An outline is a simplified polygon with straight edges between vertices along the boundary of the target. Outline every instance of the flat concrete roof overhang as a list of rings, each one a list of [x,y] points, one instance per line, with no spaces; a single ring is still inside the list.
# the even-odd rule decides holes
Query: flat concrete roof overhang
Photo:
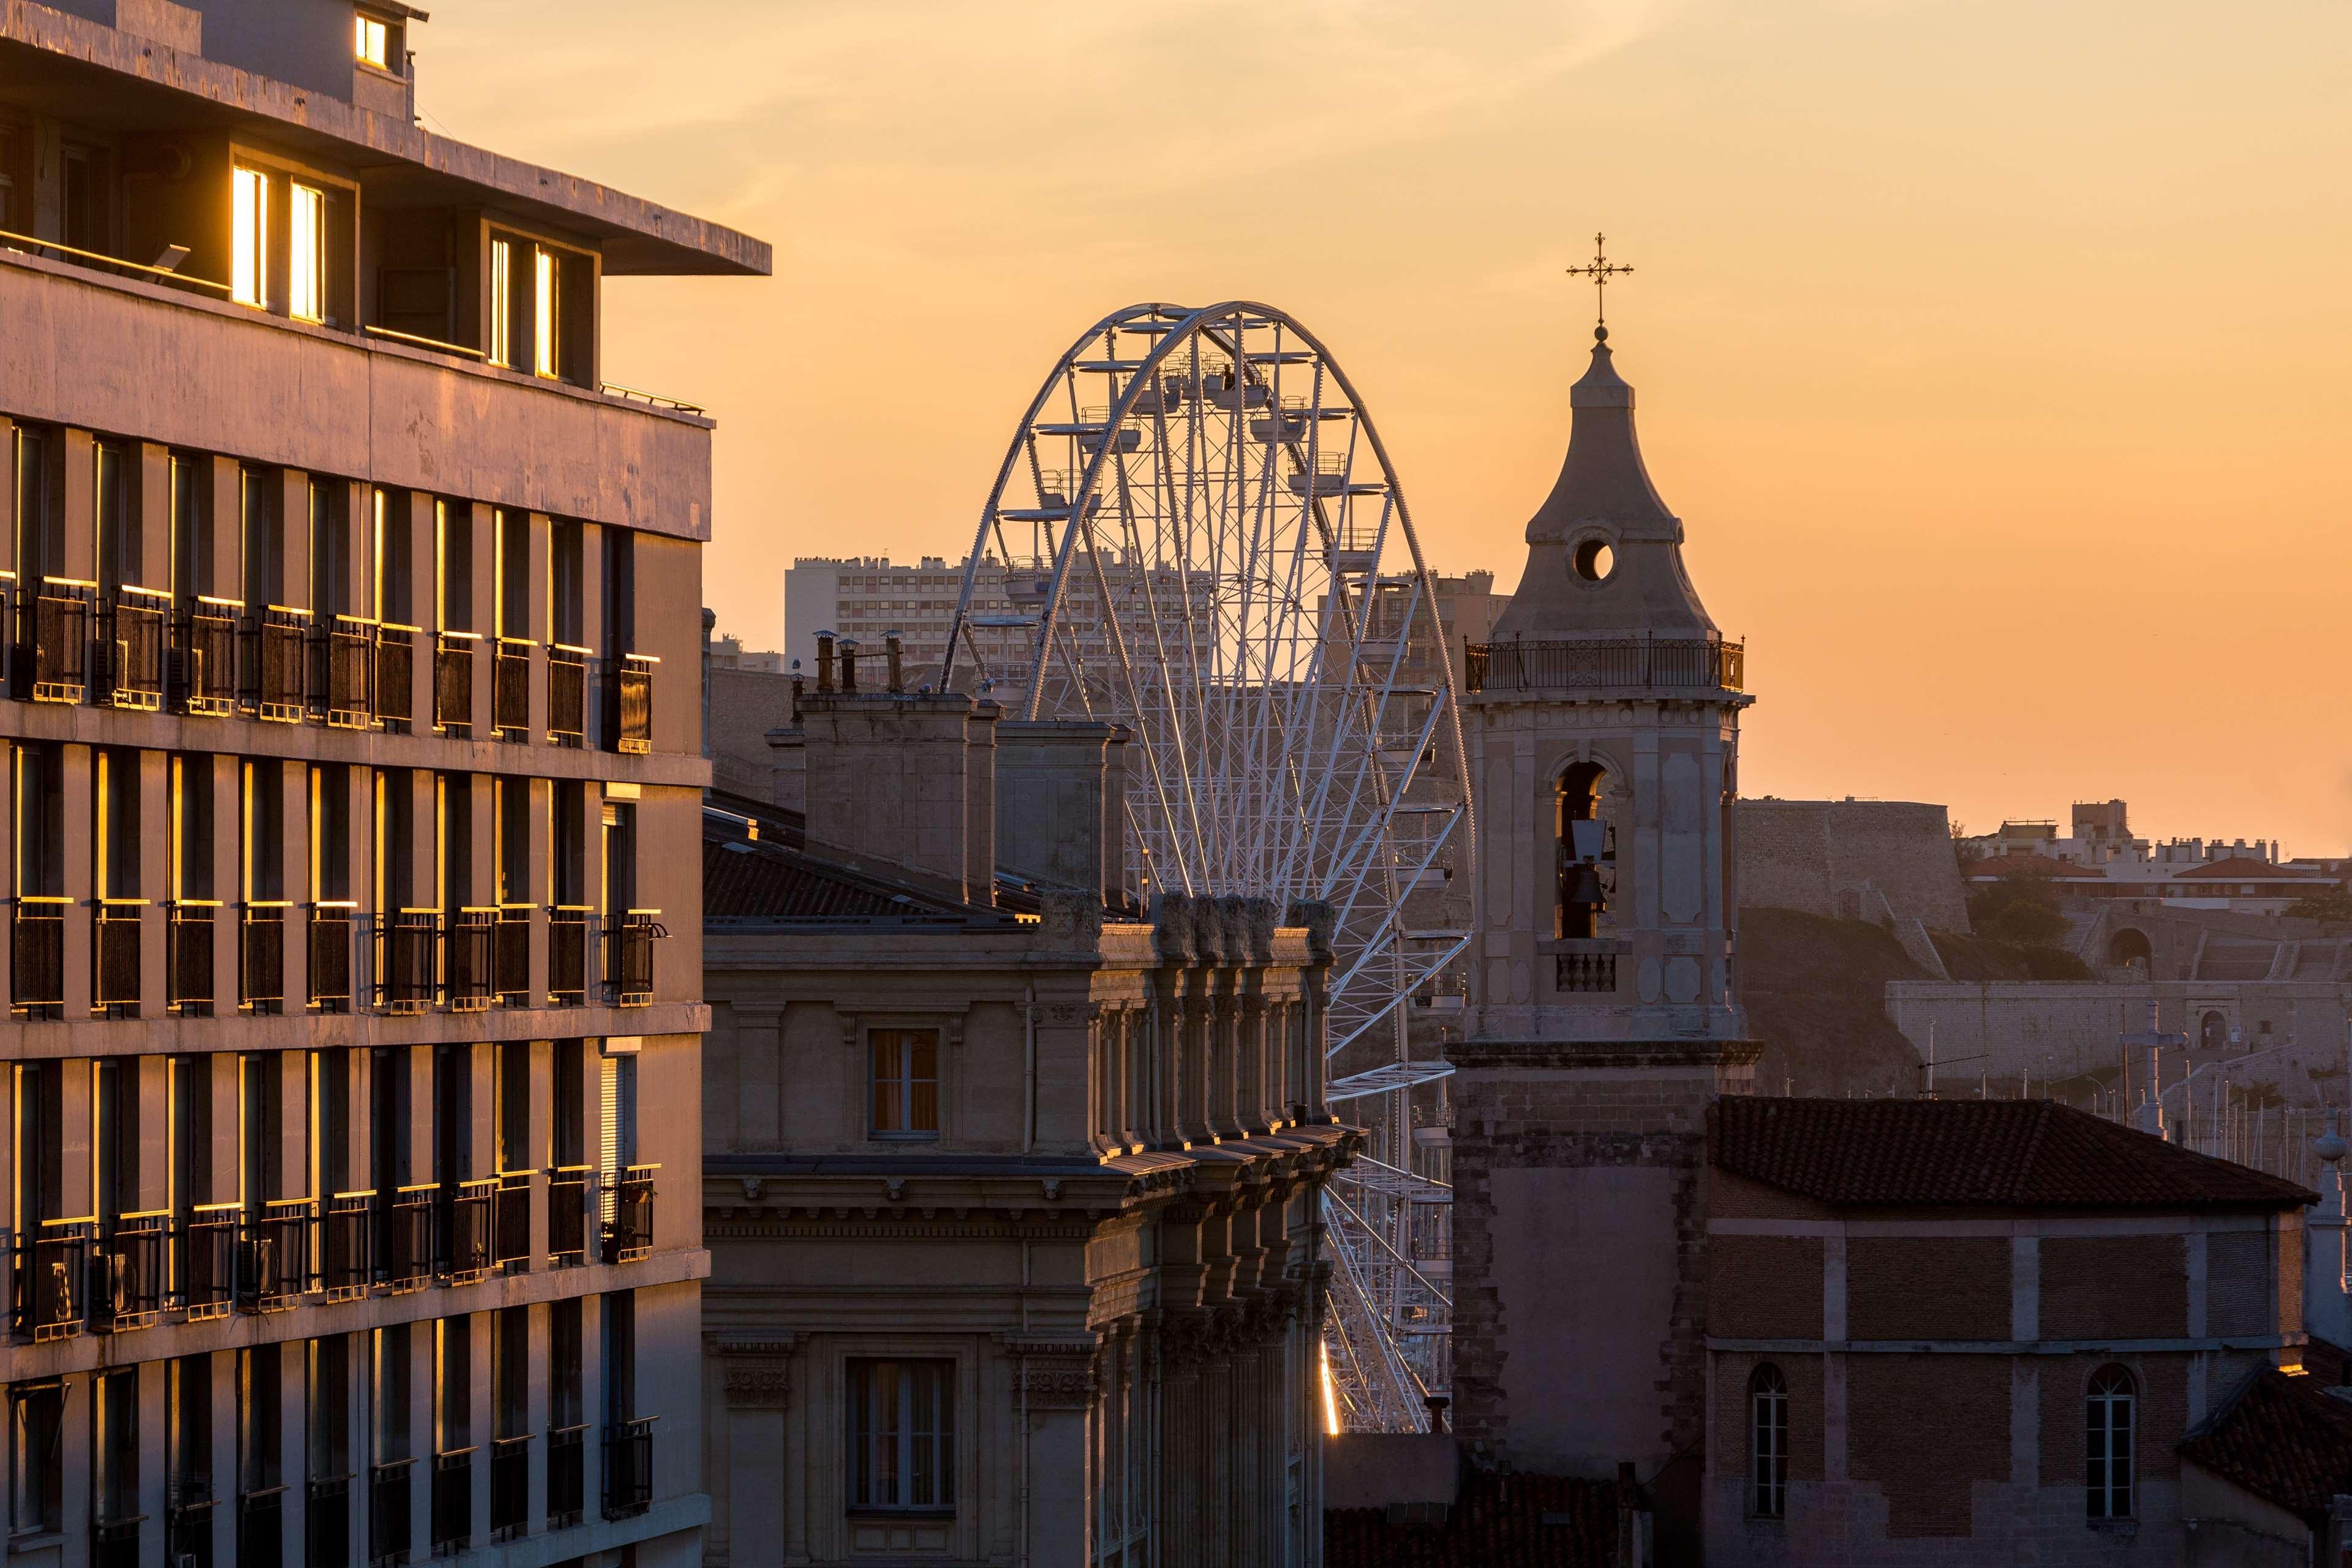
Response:
[[[489,206],[598,243],[608,276],[768,275],[772,250],[761,240],[591,182],[458,142],[343,100],[175,50],[168,46],[22,0],[0,0],[0,86],[26,107],[101,131],[264,135],[290,153],[308,152],[358,171],[363,199],[391,206]]]

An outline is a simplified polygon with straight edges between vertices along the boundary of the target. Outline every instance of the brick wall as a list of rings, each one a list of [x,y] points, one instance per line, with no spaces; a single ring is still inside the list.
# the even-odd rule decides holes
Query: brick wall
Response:
[[[2186,1240],[2179,1235],[2138,1237],[2045,1237],[2041,1244],[2041,1337],[2046,1340],[2181,1337],[2188,1332]]]
[[[2120,1364],[2133,1375],[2140,1405],[2136,1414],[2137,1473],[2141,1479],[2176,1477],[2180,1467],[2177,1448],[2188,1427],[2188,1355],[2124,1355],[2085,1353],[2064,1357],[2036,1357],[2041,1402],[2040,1479],[2043,1487],[2080,1486],[2084,1479],[2085,1403],[2091,1378],[2104,1367]],[[2209,1398],[2219,1399],[2236,1387],[2235,1380],[2226,1368],[2218,1365],[2210,1370]]]
[[[1946,807],[1909,802],[1742,800],[1738,805],[1738,854],[1741,904],[1790,908],[1824,916],[1842,914],[1840,893],[1867,886],[1882,892],[1898,921],[1918,920],[1932,930],[1968,930],[1964,893],[1951,847]]]
[[[1847,1307],[1849,1337],[1858,1340],[2006,1341],[2011,1336],[2011,1245],[2007,1238],[1973,1237],[1853,1237],[1847,1246]]]
[[[2207,1237],[2207,1333],[2213,1336],[2250,1335],[2275,1330],[2274,1319],[2268,1322],[2276,1242],[2271,1231],[2215,1233]]]
[[[2011,1472],[2011,1358],[2004,1356],[1868,1354],[1848,1358],[1849,1469],[1855,1479],[1878,1482],[1888,1502],[1888,1537],[1966,1536],[1971,1532],[1973,1483],[2008,1481]]]
[[[1823,1321],[1823,1244],[1822,1238],[1717,1235],[1710,1237],[1709,1332],[1717,1337],[1735,1339],[1821,1339]]]

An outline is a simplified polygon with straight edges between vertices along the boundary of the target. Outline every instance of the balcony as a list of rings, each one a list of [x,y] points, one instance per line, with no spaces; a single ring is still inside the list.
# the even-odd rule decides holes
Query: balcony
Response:
[[[349,1568],[352,1477],[349,1473],[311,1477],[306,1485],[306,1568]]]
[[[549,1001],[556,1005],[585,1005],[589,923],[592,911],[584,906],[559,905],[551,909],[549,932]]]
[[[534,1171],[501,1172],[497,1180],[493,1214],[491,1262],[501,1270],[529,1268],[530,1258],[530,1240],[532,1185],[538,1173]]]
[[[474,1283],[485,1277],[490,1268],[492,1250],[492,1212],[499,1183],[496,1177],[462,1180],[443,1184],[441,1272],[449,1285]]]
[[[1621,958],[1632,951],[1629,944],[1621,940],[1602,938],[1560,939],[1549,945],[1555,959],[1555,990],[1567,994],[1614,994],[1617,990]]]
[[[473,1447],[436,1453],[433,1470],[431,1509],[431,1547],[436,1555],[451,1554],[465,1548],[471,1537],[472,1463]]]
[[[384,952],[379,969],[379,1001],[385,1012],[396,1015],[423,1013],[432,1005],[436,994],[436,951],[438,943],[439,910],[413,909],[399,910],[381,931]]]
[[[375,668],[374,624],[363,618],[338,614],[334,616],[319,647],[323,668],[315,674],[314,689],[322,700],[324,721],[330,728],[363,729],[370,727],[376,714],[373,688]]]
[[[243,611],[242,601],[199,595],[179,623],[173,661],[174,703],[183,712],[194,716],[226,716],[234,711],[236,699],[236,626]]]
[[[492,967],[499,911],[494,908],[469,907],[462,910],[451,920],[447,934],[447,969],[446,1003],[452,1012],[471,1012],[488,1010],[494,995]]]
[[[625,1166],[614,1186],[612,1212],[604,1238],[604,1256],[606,1262],[619,1264],[643,1259],[652,1252],[654,1238],[655,1175],[660,1167],[657,1163]]]
[[[375,720],[388,727],[395,726],[404,733],[414,717],[414,678],[419,628],[388,622],[377,626],[374,647],[374,668],[370,707]]]
[[[297,1305],[309,1284],[310,1243],[315,1208],[310,1198],[269,1200],[244,1221],[241,1248],[240,1300],[247,1310],[264,1313],[288,1310]]]
[[[165,1544],[172,1568],[208,1568],[212,1561],[212,1517],[215,1504],[206,1478],[173,1475],[166,1479]]]
[[[470,736],[473,715],[473,694],[476,633],[444,631],[438,635],[436,650],[434,721],[438,730]]]
[[[163,1308],[165,1292],[169,1210],[153,1210],[121,1215],[100,1245],[98,1271],[91,1280],[97,1326],[118,1333],[152,1325]]]
[[[520,1539],[527,1530],[529,1508],[529,1468],[530,1438],[527,1436],[496,1438],[491,1445],[490,1469],[490,1534],[493,1541]]]
[[[166,964],[166,1000],[169,1010],[183,1016],[210,1016],[214,1003],[215,915],[220,905],[216,900],[181,900],[169,906]]]
[[[383,1281],[396,1292],[419,1289],[429,1283],[433,1274],[435,1211],[440,1192],[438,1184],[416,1184],[397,1189],[380,1209],[382,1221],[380,1259]]]
[[[584,744],[586,714],[587,665],[591,650],[569,645],[551,644],[548,666],[549,709],[548,731],[550,740],[559,744],[576,747]]]
[[[180,1226],[178,1268],[179,1304],[190,1321],[223,1316],[231,1310],[236,1298],[237,1279],[237,1238],[243,1215],[242,1205],[234,1200],[195,1206]]]
[[[307,978],[307,1004],[313,1013],[341,1014],[351,1012],[352,1002],[353,931],[357,905],[352,901],[317,901],[309,908],[306,934]]]
[[[276,1016],[282,1010],[286,911],[293,906],[287,900],[254,900],[241,906],[239,961],[239,1003],[241,1011],[260,1016]]]
[[[372,1465],[369,1476],[369,1557],[372,1564],[383,1565],[405,1562],[411,1548],[411,1491],[414,1459],[401,1458]]]
[[[19,695],[37,702],[79,704],[88,693],[90,644],[97,585],[79,580],[45,576],[39,584],[19,590],[18,646],[13,663]]]
[[[612,733],[616,752],[644,755],[651,751],[653,715],[653,673],[659,661],[656,656],[631,653],[623,656],[614,675]]]
[[[69,900],[60,896],[26,895],[14,900],[11,910],[11,1003],[16,1013],[28,1018],[56,1019],[62,1016],[64,995],[64,953],[65,921]]]
[[[93,1010],[119,1017],[137,1017],[141,1001],[142,933],[146,900],[142,899],[100,899],[96,901]]]
[[[554,1267],[576,1266],[585,1262],[588,1255],[587,1226],[589,1214],[588,1187],[591,1166],[559,1166],[551,1171],[548,1191],[548,1212],[550,1262]]]
[[[648,1510],[652,1496],[653,1426],[657,1417],[640,1417],[608,1426],[604,1441],[604,1515],[608,1521],[634,1517]]]
[[[1741,690],[1744,673],[1744,645],[1713,639],[1614,639],[1581,641],[1503,642],[1468,645],[1464,682],[1468,692],[1610,688]]]
[[[169,594],[125,585],[100,611],[98,652],[98,682],[105,701],[117,708],[148,711],[161,710],[165,685],[170,602]]]
[[[328,1302],[352,1300],[365,1295],[373,1279],[376,1194],[372,1190],[334,1194],[329,1198],[321,1224],[321,1255],[320,1283]]]
[[[653,1000],[655,942],[668,933],[658,921],[659,910],[633,910],[606,930],[605,982],[614,1005],[644,1006]]]
[[[531,906],[506,904],[499,907],[493,936],[492,957],[492,991],[499,1005],[510,1007],[530,1006],[530,974]]]
[[[90,1568],[140,1568],[139,1540],[144,1515],[131,1515],[93,1520],[89,1560]]]
[[[287,1489],[281,1484],[256,1488],[239,1494],[236,1538],[236,1568],[283,1568],[284,1498]]]
[[[12,1327],[16,1337],[40,1342],[78,1336],[84,1317],[83,1290],[89,1275],[95,1221],[89,1217],[44,1220],[16,1237],[12,1260]]]
[[[531,649],[537,645],[530,640],[500,637],[497,642],[493,675],[493,728],[500,739],[520,741],[529,739],[530,678]]]
[[[551,1530],[573,1527],[582,1521],[584,1512],[584,1438],[589,1429],[584,1424],[551,1428],[548,1433],[547,1501],[547,1527]]]
[[[300,724],[308,716],[308,663],[311,620],[309,611],[273,605],[264,611],[251,629],[256,653],[254,668],[257,679],[249,697],[257,717],[264,721]]]

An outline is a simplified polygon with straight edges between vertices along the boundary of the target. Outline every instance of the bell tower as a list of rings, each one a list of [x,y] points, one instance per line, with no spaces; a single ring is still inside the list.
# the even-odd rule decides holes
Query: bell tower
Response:
[[[1455,1045],[1454,1408],[1473,1457],[1535,1472],[1610,1479],[1628,1461],[1656,1501],[1661,1563],[1690,1559],[1705,1430],[1706,1110],[1720,1094],[1748,1092],[1756,1055],[1732,990],[1737,921],[1734,829],[1743,649],[1725,640],[1701,602],[1683,563],[1684,529],[1648,478],[1635,438],[1633,387],[1616,372],[1604,324],[1571,394],[1572,435],[1559,479],[1528,526],[1526,573],[1490,643],[1470,650],[1462,715],[1479,821],[1468,1037]]]

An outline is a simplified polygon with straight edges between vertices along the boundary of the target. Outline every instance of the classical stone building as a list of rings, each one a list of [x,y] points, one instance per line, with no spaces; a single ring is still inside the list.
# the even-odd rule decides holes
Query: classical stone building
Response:
[[[705,1226],[715,1260],[706,1314],[714,1560],[736,1566],[918,1560],[1084,1564],[1309,1564],[1319,1561],[1319,1186],[1357,1142],[1320,1104],[1329,917],[1320,909],[1165,896],[1148,912],[1124,906],[1116,817],[1127,732],[1113,726],[1005,721],[986,699],[870,689],[810,691],[781,743],[805,814],[718,795],[706,817],[706,986],[715,1010],[706,1062]]]
[[[61,1568],[424,1563],[692,1564],[704,1524],[698,1365],[699,1170],[699,725],[694,687],[700,547],[709,532],[709,419],[603,384],[597,323],[605,275],[765,272],[764,245],[614,191],[443,139],[414,123],[415,9],[328,0],[18,0],[0,7],[0,866],[6,867],[0,1186],[11,1287],[5,1383],[10,1559]]]

